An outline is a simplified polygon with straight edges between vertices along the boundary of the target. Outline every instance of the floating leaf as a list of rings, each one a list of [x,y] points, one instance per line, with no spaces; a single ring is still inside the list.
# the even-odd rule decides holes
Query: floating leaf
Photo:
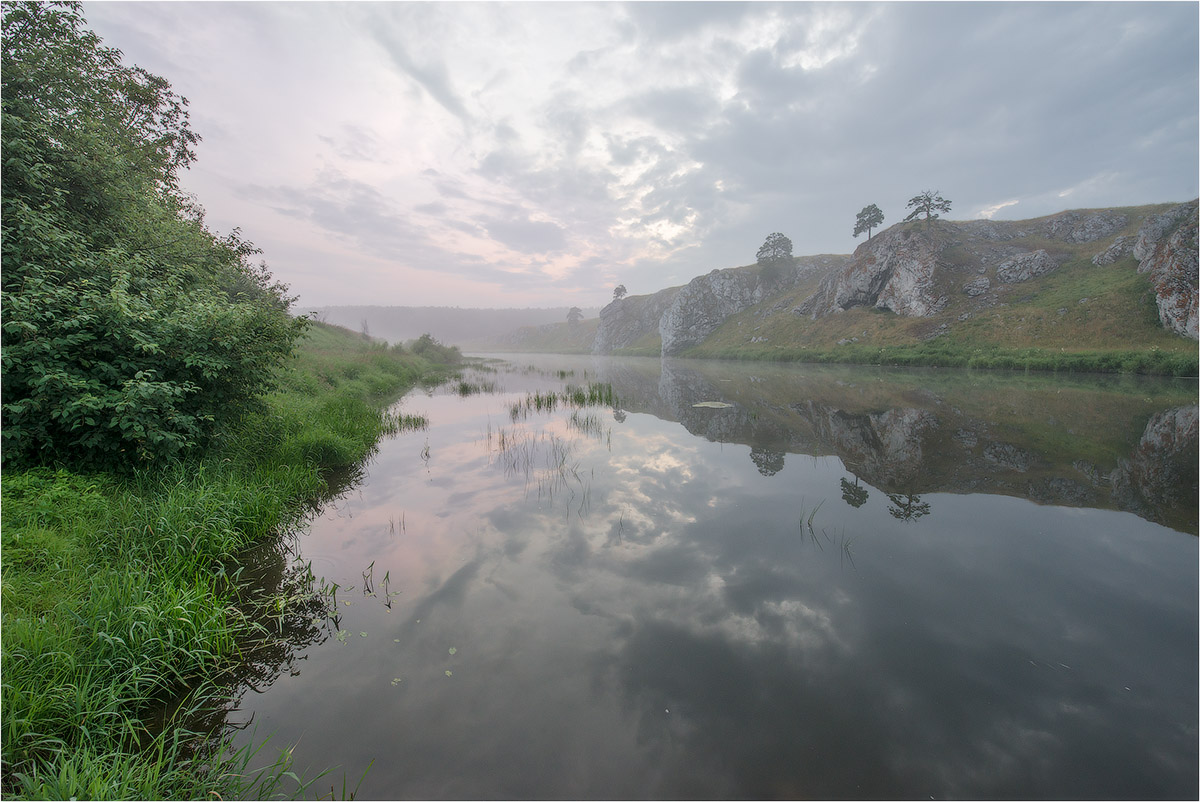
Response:
[[[393,686],[395,686],[402,682],[402,678],[401,677],[397,677],[392,679],[391,684]]]
[[[721,409],[733,407],[735,405],[717,401],[704,401],[691,405],[695,408],[706,408]]]
[[[452,671],[447,669],[444,673],[445,673],[445,676],[450,677],[452,676]]]
[[[363,631],[362,631],[359,633],[361,637],[366,638],[368,634],[367,632]]]
[[[457,651],[456,647],[451,646],[448,650],[449,654],[454,655]]]
[[[393,643],[400,643],[400,639],[396,638],[398,639],[394,639]]]

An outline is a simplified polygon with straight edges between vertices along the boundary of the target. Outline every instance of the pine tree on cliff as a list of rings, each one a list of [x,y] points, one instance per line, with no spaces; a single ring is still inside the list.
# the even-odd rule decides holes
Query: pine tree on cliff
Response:
[[[884,215],[877,205],[871,204],[862,209],[858,214],[856,220],[856,224],[853,233],[854,238],[865,231],[868,235],[868,242],[871,238],[871,232],[873,228],[881,225],[884,219]]]
[[[909,222],[923,215],[927,225],[933,219],[937,219],[940,212],[949,212],[951,208],[951,202],[941,197],[938,191],[926,190],[909,200],[906,207],[914,210],[905,218],[904,222]]]
[[[776,232],[769,235],[757,253],[757,263],[761,268],[761,274],[763,278],[773,281],[779,279],[794,263],[792,252],[793,248],[791,240],[781,233]]]

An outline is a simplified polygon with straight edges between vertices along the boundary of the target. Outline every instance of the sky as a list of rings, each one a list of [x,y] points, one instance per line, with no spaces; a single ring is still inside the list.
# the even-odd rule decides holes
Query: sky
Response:
[[[792,239],[794,254],[850,253],[866,238],[852,236],[857,213],[871,203],[882,208],[885,228],[905,218],[909,198],[930,188],[953,203],[947,219],[1027,219],[1070,209],[1185,201],[1200,195],[1200,3],[1071,3],[367,2],[102,2],[83,3],[89,26],[126,59],[167,79],[190,103],[192,128],[204,138],[182,183],[205,206],[209,228],[224,235],[235,227],[262,249],[273,274],[299,296],[299,307],[352,304],[511,307],[603,306],[620,283],[633,295],[654,293],[715,269],[751,264],[767,235],[779,231]]]

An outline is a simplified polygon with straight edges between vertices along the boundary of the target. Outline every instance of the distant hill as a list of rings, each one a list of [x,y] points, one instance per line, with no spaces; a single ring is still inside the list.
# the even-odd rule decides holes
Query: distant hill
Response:
[[[852,255],[797,256],[792,272],[765,276],[756,264],[714,271],[649,296],[628,296],[603,308],[591,352],[692,357],[1140,372],[1197,375],[1197,201],[1180,204],[1066,211],[1028,221],[920,221],[893,225],[860,245]],[[558,339],[567,342],[565,324],[509,335],[510,348],[539,351]]]
[[[426,333],[443,343],[458,346],[464,350],[486,350],[494,348],[510,333],[523,327],[534,327],[561,322],[564,326],[570,307],[497,309],[485,308],[381,306],[334,306],[299,308],[299,312],[308,313],[318,320],[363,333],[364,324],[369,335],[393,344],[415,339]],[[581,308],[585,322],[590,318],[593,332],[599,308]]]

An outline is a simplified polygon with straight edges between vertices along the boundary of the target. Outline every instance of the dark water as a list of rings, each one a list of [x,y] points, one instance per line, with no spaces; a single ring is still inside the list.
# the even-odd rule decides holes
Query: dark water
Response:
[[[497,372],[467,373],[466,381],[493,383],[496,391],[460,396],[452,386],[406,396],[400,409],[428,416],[430,427],[385,441],[362,481],[329,507],[297,541],[301,558],[324,583],[338,582],[339,625],[313,620],[280,669],[261,670],[229,718],[251,739],[294,743],[297,769],[341,768],[352,787],[372,759],[359,798],[1195,798],[1198,793],[1197,409],[1195,384],[1115,378],[1069,380],[1002,374],[520,356]],[[511,413],[527,395],[590,382],[611,382],[618,405]]]

